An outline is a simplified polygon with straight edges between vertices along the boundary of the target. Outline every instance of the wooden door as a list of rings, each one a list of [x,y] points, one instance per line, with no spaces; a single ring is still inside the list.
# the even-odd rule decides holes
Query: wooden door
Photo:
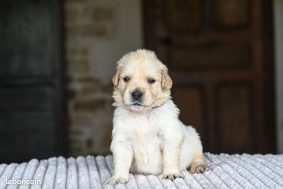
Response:
[[[16,0],[1,0],[0,5],[0,39],[1,43],[0,48],[0,162],[15,162],[26,161],[32,158],[46,158],[57,155],[64,155],[64,147],[63,129],[64,121],[63,90],[62,86],[63,76],[61,53],[61,37],[60,12],[59,1],[53,0],[28,0],[24,1]]]
[[[205,151],[235,153],[256,153],[275,152],[274,92],[272,46],[272,1],[256,0],[213,0],[209,1],[201,0],[145,0],[144,8],[145,46],[156,51],[159,57],[168,67],[173,80],[173,99],[181,110],[181,118],[184,123],[194,125],[200,134],[203,142]]]

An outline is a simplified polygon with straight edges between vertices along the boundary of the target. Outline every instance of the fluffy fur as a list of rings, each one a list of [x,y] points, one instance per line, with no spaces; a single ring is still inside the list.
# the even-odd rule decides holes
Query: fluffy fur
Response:
[[[114,164],[114,175],[108,180],[107,184],[127,183],[129,172],[136,173],[160,175],[163,178],[174,179],[182,176],[180,171],[188,169],[193,173],[198,173],[204,171],[205,167],[201,142],[197,133],[193,127],[185,125],[178,120],[179,110],[170,98],[170,90],[172,86],[172,81],[168,73],[166,66],[159,61],[154,52],[146,50],[138,50],[125,55],[118,61],[117,72],[113,78],[114,89],[113,96],[116,108],[114,113],[111,150],[113,154]],[[141,92],[142,96],[139,100],[134,99],[132,93],[137,90]]]

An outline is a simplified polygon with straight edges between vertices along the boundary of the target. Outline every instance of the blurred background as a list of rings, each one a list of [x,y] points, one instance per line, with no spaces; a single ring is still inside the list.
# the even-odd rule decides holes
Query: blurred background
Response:
[[[251,0],[67,0],[1,0],[0,5],[0,162],[25,161],[31,158],[44,158],[61,155],[68,156],[109,154],[112,125],[112,86],[111,79],[115,71],[115,63],[123,54],[138,48],[146,48],[154,50],[160,58],[167,66],[174,82],[172,94],[174,100],[181,110],[180,118],[184,123],[194,125],[201,136],[205,151],[215,153],[283,153],[283,1]]]

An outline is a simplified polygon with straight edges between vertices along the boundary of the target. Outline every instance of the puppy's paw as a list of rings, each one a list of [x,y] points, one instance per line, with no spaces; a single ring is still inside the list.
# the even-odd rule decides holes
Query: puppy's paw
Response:
[[[161,179],[168,179],[173,181],[174,180],[178,178],[184,178],[184,177],[179,171],[177,172],[172,172],[162,173],[162,175],[160,175]]]
[[[124,177],[120,176],[122,177],[114,176],[112,177],[105,182],[105,184],[111,185],[120,184],[126,184],[128,182],[128,178],[126,177]]]
[[[192,174],[197,173],[202,173],[206,170],[207,166],[204,162],[193,162],[190,168],[190,171]]]

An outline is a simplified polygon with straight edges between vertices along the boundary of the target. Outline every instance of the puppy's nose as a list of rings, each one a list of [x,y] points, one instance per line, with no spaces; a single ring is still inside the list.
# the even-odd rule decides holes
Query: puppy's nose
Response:
[[[131,95],[133,99],[138,101],[139,100],[142,98],[143,94],[144,93],[139,90],[139,89],[135,89],[131,94]]]

